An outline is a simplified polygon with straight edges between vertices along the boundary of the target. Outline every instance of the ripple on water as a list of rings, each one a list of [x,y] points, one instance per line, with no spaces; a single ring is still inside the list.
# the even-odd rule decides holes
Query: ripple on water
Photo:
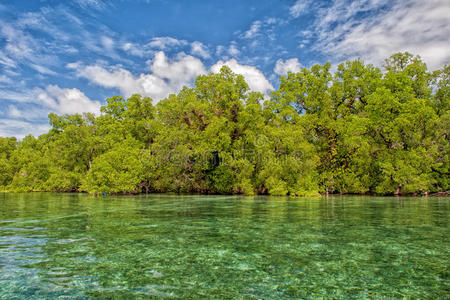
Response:
[[[270,197],[151,196],[95,198],[83,195],[46,194],[29,204],[26,196],[5,195],[0,222],[0,298],[62,298],[80,299],[93,298],[220,298],[291,299],[339,298],[353,299],[382,298],[406,298],[439,299],[449,296],[450,218],[450,205],[448,199],[412,198],[339,197],[323,199],[294,199]],[[17,211],[18,203],[24,210]]]

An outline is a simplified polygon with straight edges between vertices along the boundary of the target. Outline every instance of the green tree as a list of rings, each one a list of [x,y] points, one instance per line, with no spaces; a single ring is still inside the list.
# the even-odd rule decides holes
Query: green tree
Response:
[[[220,72],[199,76],[192,88],[185,87],[153,106],[152,99],[136,94],[128,98],[116,96],[107,99],[98,116],[91,114],[49,115],[50,131],[36,138],[29,136],[18,142],[13,138],[0,138],[0,185],[2,189],[20,191],[87,191],[91,193],[186,192],[192,193],[259,194],[302,196],[323,193],[377,193],[381,194],[424,193],[449,190],[449,184],[449,66],[444,66],[441,70],[430,72],[418,56],[407,53],[397,53],[385,60],[384,71],[371,65],[366,65],[360,60],[349,61],[338,65],[333,75],[331,64],[316,65],[280,78],[279,88],[267,99],[260,93],[252,92],[242,76],[234,73],[226,66]]]
[[[17,142],[16,138],[0,138],[0,187],[7,186],[11,182],[14,175],[14,168],[10,160],[12,152],[17,148]]]

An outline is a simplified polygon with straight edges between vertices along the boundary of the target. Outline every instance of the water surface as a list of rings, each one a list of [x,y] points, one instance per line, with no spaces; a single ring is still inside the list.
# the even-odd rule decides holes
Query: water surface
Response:
[[[309,198],[156,195],[130,197],[94,197],[82,194],[63,194],[33,193],[29,194],[0,194],[0,299],[19,299],[154,298],[279,299],[324,299],[335,298],[376,299],[395,298],[448,299],[450,295],[449,261],[450,255],[450,198],[343,197]]]

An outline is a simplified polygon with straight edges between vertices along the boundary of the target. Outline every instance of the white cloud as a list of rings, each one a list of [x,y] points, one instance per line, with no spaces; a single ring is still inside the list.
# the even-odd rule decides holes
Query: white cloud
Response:
[[[26,89],[20,92],[8,91],[4,91],[0,90],[0,101],[4,99],[14,102],[14,104],[10,104],[2,114],[2,118],[0,118],[0,136],[14,136],[21,138],[29,134],[38,135],[48,131],[49,127],[47,124],[42,124],[42,120],[46,117],[49,112],[54,112],[60,114],[70,114],[88,112],[98,114],[101,106],[99,102],[90,100],[86,95],[76,88],[69,89],[65,88],[61,88],[55,85],[48,85],[45,89],[37,88],[29,90]]]
[[[232,56],[233,57],[234,57],[240,54],[240,50],[237,48],[235,44],[231,44],[229,48],[228,49],[228,54]]]
[[[191,43],[191,54],[199,56],[205,59],[207,59],[211,58],[211,56],[208,50],[204,44],[198,41],[193,41],[195,42]]]
[[[275,18],[265,18],[262,20],[257,20],[253,22],[248,30],[240,34],[239,37],[246,40],[253,40],[251,43],[251,47],[257,47],[256,40],[268,39],[272,41],[276,40],[276,33],[279,26],[286,24],[287,21]]]
[[[86,95],[79,90],[75,88],[69,89],[65,88],[61,88],[55,85],[48,85],[45,90],[39,89],[37,91],[37,96],[38,104],[42,105],[49,108],[50,110],[60,114],[70,114],[86,112],[99,113],[101,104],[97,101],[93,101],[89,99]]]
[[[4,83],[9,84],[14,82],[10,79],[10,78],[5,75],[0,75],[0,83]]]
[[[60,29],[62,28],[51,23],[52,15],[54,12],[54,10],[47,8],[43,7],[37,12],[28,12],[20,15],[17,20],[14,26],[23,30],[30,29],[41,31],[48,33],[51,37],[60,41],[69,42],[72,36],[66,31]]]
[[[3,99],[7,100],[21,103],[30,102],[35,102],[36,94],[33,90],[28,89],[24,89],[20,91],[13,91],[10,89],[0,89],[0,100],[4,100]]]
[[[242,65],[238,63],[235,59],[231,59],[225,62],[223,61],[219,61],[211,67],[211,71],[216,73],[220,71],[221,67],[225,65],[227,66],[235,73],[243,75],[245,79],[251,90],[255,91],[260,92],[267,95],[268,91],[273,90],[273,87],[260,70],[253,66],[247,65]]]
[[[297,58],[293,58],[283,61],[282,59],[278,59],[274,68],[274,72],[279,75],[285,75],[289,72],[298,73],[301,69],[301,65]]]
[[[140,57],[145,57],[150,55],[154,55],[157,51],[166,50],[173,48],[177,48],[184,47],[190,45],[190,53],[205,59],[209,59],[211,56],[207,48],[204,44],[199,41],[195,41],[189,44],[186,40],[180,40],[170,37],[154,37],[149,43],[141,45],[141,44],[129,42],[122,42],[120,48],[129,54]]]
[[[290,7],[289,12],[292,17],[296,18],[305,13],[307,9],[311,3],[311,0],[297,0],[294,5]]]
[[[158,48],[162,50],[164,50],[168,48],[175,47],[184,46],[188,44],[187,41],[183,40],[179,40],[171,37],[154,37],[148,44],[148,46],[154,48]]]
[[[114,47],[114,42],[111,38],[106,36],[102,36],[100,40],[104,48],[109,51],[113,51]]]
[[[104,35],[102,35],[99,40],[100,40],[101,50],[100,50],[101,55],[108,56],[113,59],[117,61],[121,60],[124,61],[124,58],[118,55],[116,51],[116,47],[117,43],[111,37]],[[96,47],[95,45],[91,45],[92,47]]]
[[[16,67],[16,61],[26,59],[33,58],[35,54],[34,52],[35,46],[34,40],[30,37],[24,34],[23,32],[12,26],[10,24],[0,23],[0,36],[4,37],[6,42],[4,48],[3,52],[4,57],[2,60],[8,65],[12,67]]]
[[[15,61],[13,59],[9,58],[7,54],[5,52],[7,51],[4,51],[0,50],[0,64],[1,64],[8,68],[15,68],[17,65]]]
[[[100,0],[75,0],[75,2],[79,4],[82,8],[87,9],[95,8],[93,9],[100,9],[98,10],[105,8],[105,4],[104,1]]]
[[[0,118],[4,118],[20,120],[28,122],[42,122],[43,120],[47,121],[47,117],[50,112],[54,112],[54,110],[50,110],[49,108],[37,105],[30,103],[23,103],[25,104],[18,103],[13,104],[9,105],[7,110],[3,111],[0,115]]]
[[[48,131],[51,127],[47,124],[43,124],[24,121],[12,119],[0,119],[0,136],[5,137],[16,137],[20,139],[30,134],[37,136],[43,133]]]
[[[405,51],[420,55],[432,70],[450,62],[450,24],[449,20],[450,6],[447,0],[434,0],[430,1],[414,0],[407,0],[395,2],[389,9],[383,9],[389,4],[388,0],[361,0],[357,1],[343,0],[336,0],[331,7],[322,11],[319,16],[318,22],[312,26],[319,29],[318,41],[315,45],[315,49],[332,54],[337,60],[360,57],[368,62],[380,65],[384,59],[396,52]],[[361,13],[370,14],[361,21],[359,17]]]
[[[219,56],[220,56],[226,51],[224,46],[222,45],[220,45],[216,47],[216,55]]]
[[[30,63],[29,66],[35,70],[42,74],[49,75],[56,75],[57,73],[44,66],[39,65],[32,63]]]
[[[149,55],[153,53],[153,51],[148,49],[143,45],[136,44],[134,43],[126,42],[122,44],[121,49],[126,52],[132,55],[140,57],[145,57],[143,56]]]
[[[145,96],[149,96],[158,101],[166,97],[171,93],[177,93],[182,87],[191,85],[197,76],[203,74],[207,73],[202,61],[192,56],[181,53],[172,61],[168,60],[164,52],[157,52],[149,67],[150,73],[142,73],[136,76],[129,71],[121,67],[106,67],[98,65],[84,66],[77,63],[68,65],[68,68],[75,69],[77,76],[85,78],[98,85],[109,88],[117,88],[127,97],[135,93],[138,93]],[[261,92],[265,94],[273,88],[262,72],[255,67],[247,65],[241,65],[235,59],[231,59],[225,62],[219,60],[215,65],[211,67],[211,72],[218,72],[223,65],[228,65],[233,72],[243,75],[252,90]]]
[[[246,39],[250,39],[255,38],[258,34],[261,27],[261,21],[256,21],[251,25],[250,29],[243,33],[242,37]]]
[[[127,97],[135,93],[141,94],[145,96],[149,96],[158,101],[166,97],[171,93],[176,93],[185,85],[191,84],[198,75],[205,74],[206,70],[202,62],[197,58],[182,53],[173,61],[169,61],[164,52],[161,51],[156,53],[154,58],[149,68],[151,73],[147,74],[143,73],[137,76],[135,76],[129,71],[120,67],[114,67],[106,68],[98,65],[88,66],[75,65],[69,66],[76,70],[78,76],[86,78],[92,82],[101,86],[111,88],[117,88]]]
[[[14,118],[19,118],[23,116],[23,115],[21,111],[17,109],[17,107],[13,105],[9,105],[8,110],[8,115]]]
[[[268,18],[266,21],[266,23],[270,25],[275,24],[279,21],[275,18]]]
[[[58,29],[54,26],[46,19],[48,12],[42,8],[41,13],[25,13],[18,16],[17,20],[6,22],[0,20],[0,37],[3,41],[0,45],[0,64],[4,65],[7,69],[17,69],[20,65],[30,67],[42,74],[54,74],[48,67],[58,65],[59,59],[54,53],[58,51],[66,51],[68,46],[63,43],[68,40],[68,34]],[[34,30],[38,30],[46,33],[54,39],[59,39],[57,48],[52,42],[36,38]]]
[[[134,92],[142,92],[137,81],[138,79],[133,76],[130,71],[120,68],[113,68],[105,69],[104,67],[97,65],[93,65],[91,66],[79,66],[77,70],[77,75],[88,79],[92,82],[101,86],[109,88],[117,88],[121,90],[124,94],[128,96]]]
[[[180,53],[176,60],[171,62],[167,58],[164,52],[160,52],[156,53],[153,63],[150,67],[150,69],[153,73],[153,75],[164,80],[169,82],[173,87],[179,88],[195,79],[198,75],[206,73],[203,63],[198,59],[192,56],[186,55],[184,53]]]
[[[42,6],[38,11],[17,14],[16,18],[7,22],[0,21],[0,39],[4,39],[4,47],[0,42],[0,63],[12,68],[16,68],[23,65],[27,67],[29,62],[48,68],[58,66],[64,55],[71,53],[84,53],[89,52],[87,56],[98,55],[109,57],[117,61],[125,62],[126,58],[119,56],[116,52],[120,43],[115,40],[118,34],[101,23],[85,17],[82,21],[63,6],[50,7]],[[106,7],[105,1],[91,0],[79,0],[78,4],[87,9]],[[96,30],[91,30],[94,25]],[[39,35],[35,33],[45,33]]]

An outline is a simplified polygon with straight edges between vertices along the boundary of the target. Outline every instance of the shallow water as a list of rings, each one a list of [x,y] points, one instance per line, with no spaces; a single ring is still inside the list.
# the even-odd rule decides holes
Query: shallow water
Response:
[[[341,197],[307,198],[155,195],[132,197],[94,197],[82,194],[61,194],[33,193],[29,194],[0,194],[0,299],[97,298],[151,298],[282,299],[325,299],[334,298],[377,299],[396,298],[450,299],[449,259],[450,255],[450,198]]]

